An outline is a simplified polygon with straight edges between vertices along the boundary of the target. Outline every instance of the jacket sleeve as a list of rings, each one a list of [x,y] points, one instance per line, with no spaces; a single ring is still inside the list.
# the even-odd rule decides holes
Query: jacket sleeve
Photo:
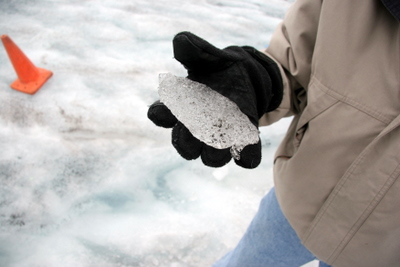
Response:
[[[263,115],[259,122],[260,126],[270,125],[283,117],[287,117],[301,112],[304,108],[306,104],[306,94],[311,75],[311,66],[314,48],[317,36],[320,12],[322,4],[322,0],[297,0],[289,9],[284,19],[279,25],[273,35],[270,43],[265,52],[268,56],[277,62],[281,72],[284,88],[284,93],[282,102],[278,109]]]

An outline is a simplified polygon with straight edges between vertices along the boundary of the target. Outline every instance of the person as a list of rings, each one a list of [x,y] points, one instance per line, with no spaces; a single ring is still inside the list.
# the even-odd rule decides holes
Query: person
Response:
[[[253,48],[233,46],[220,50],[191,32],[178,33],[173,40],[174,56],[188,69],[188,78],[206,85],[235,102],[252,123],[258,127],[269,125],[284,117],[293,116],[292,122],[276,153],[274,161],[274,188],[262,199],[259,210],[236,248],[215,263],[212,267],[227,267],[300,266],[315,259],[321,260],[320,266],[349,267],[387,267],[400,266],[400,115],[400,0],[386,0],[340,1],[334,0],[297,0],[291,6],[283,21],[277,28],[266,51],[260,52]],[[159,100],[149,108],[148,116],[157,126],[172,127],[172,144],[185,159],[201,158],[205,165],[219,167],[230,161],[229,149],[219,150],[208,146],[195,138]],[[235,163],[246,168],[255,168],[261,160],[261,144],[257,143],[244,148]]]

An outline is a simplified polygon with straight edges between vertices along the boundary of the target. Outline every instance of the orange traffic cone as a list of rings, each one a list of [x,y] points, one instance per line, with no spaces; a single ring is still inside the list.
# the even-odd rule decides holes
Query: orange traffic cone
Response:
[[[14,68],[19,78],[13,82],[10,86],[14,89],[25,93],[32,94],[36,93],[45,82],[51,77],[53,73],[48,70],[36,67],[19,48],[7,35],[2,35],[1,39],[9,57]]]

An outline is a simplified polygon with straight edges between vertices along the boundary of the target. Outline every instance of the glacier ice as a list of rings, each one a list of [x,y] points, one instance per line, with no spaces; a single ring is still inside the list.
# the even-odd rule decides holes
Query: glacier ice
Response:
[[[205,85],[183,77],[177,77],[170,73],[161,73],[159,76],[159,91],[160,101],[166,105],[171,111],[188,129],[196,138],[208,145],[218,149],[230,148],[232,156],[236,159],[240,159],[240,152],[245,146],[259,142],[259,132],[256,126],[253,125],[245,114],[241,112],[238,106],[233,102]]]

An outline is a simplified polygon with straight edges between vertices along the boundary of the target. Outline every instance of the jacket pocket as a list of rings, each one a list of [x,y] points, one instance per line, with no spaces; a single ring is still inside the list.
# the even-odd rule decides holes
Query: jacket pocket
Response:
[[[317,88],[312,88],[308,91],[313,93],[313,97],[309,97],[308,103],[298,120],[294,135],[293,141],[293,145],[297,148],[300,144],[308,128],[309,122],[337,103],[339,102],[339,100],[321,91]],[[314,92],[311,91],[314,90]]]
[[[275,154],[274,162],[276,163],[280,159],[287,160],[291,158],[295,154],[299,147],[302,142],[304,136],[307,132],[309,127],[309,123],[314,119],[336,104],[341,101],[327,93],[327,91],[320,88],[321,84],[314,79],[310,83],[309,88],[307,94],[307,103],[301,113],[296,115],[293,119],[291,124],[284,138],[278,148]]]

